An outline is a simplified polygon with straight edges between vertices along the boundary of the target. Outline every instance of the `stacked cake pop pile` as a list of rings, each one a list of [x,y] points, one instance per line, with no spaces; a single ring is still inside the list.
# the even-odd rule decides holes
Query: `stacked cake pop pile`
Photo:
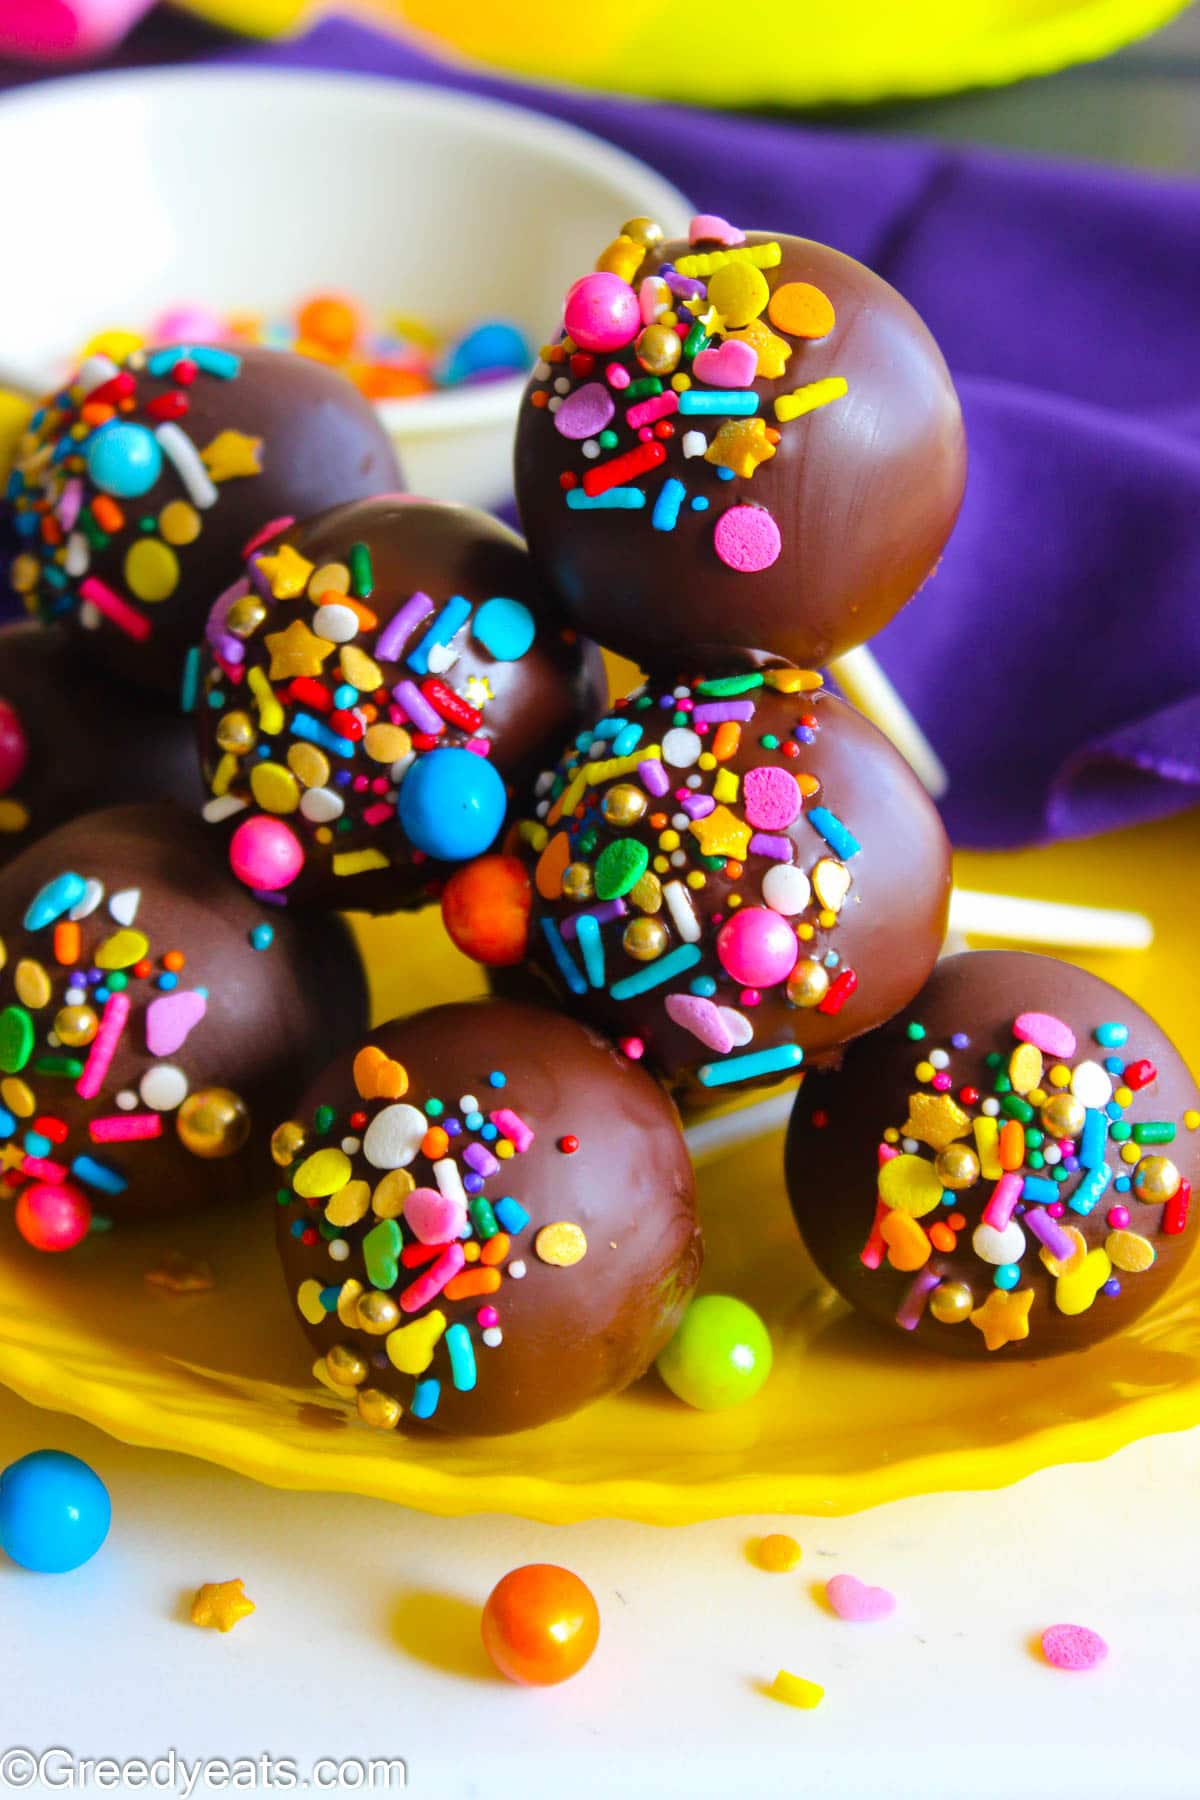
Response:
[[[21,545],[13,579],[35,621],[0,635],[0,845],[20,848],[0,877],[0,1161],[26,1243],[85,1254],[102,1230],[222,1201],[273,1205],[286,1286],[324,1386],[372,1426],[458,1433],[515,1432],[564,1415],[637,1379],[673,1338],[703,1260],[692,1170],[674,1096],[696,1108],[782,1079],[800,1083],[786,1177],[813,1259],[855,1306],[953,1354],[1073,1348],[1133,1320],[1180,1268],[1200,1148],[1200,1106],[1182,1063],[1144,1014],[1066,964],[977,954],[939,965],[950,899],[950,848],[933,802],[891,741],[834,690],[820,667],[866,643],[934,570],[962,500],[966,455],[957,399],[936,343],[893,288],[836,250],[700,217],[683,243],[633,219],[566,295],[560,336],[542,349],[518,417],[515,484],[528,544],[483,514],[406,495],[375,414],[335,371],[282,353],[193,346],[95,356],[36,414],[7,490]],[[438,898],[453,941],[494,970],[504,996],[368,1026],[360,967],[340,912],[394,913]],[[672,1391],[715,1406],[752,1393],[770,1370],[769,1340],[745,1306],[709,1296],[663,1368]],[[609,705],[597,644],[638,660],[645,682]],[[736,1381],[700,1365],[718,1340]],[[213,1237],[247,1226],[215,1211]],[[195,727],[165,709],[180,691]]]

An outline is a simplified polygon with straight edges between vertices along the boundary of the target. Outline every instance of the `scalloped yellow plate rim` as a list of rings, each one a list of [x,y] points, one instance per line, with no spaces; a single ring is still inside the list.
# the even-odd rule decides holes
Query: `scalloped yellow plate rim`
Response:
[[[750,1406],[711,1416],[678,1404],[653,1376],[573,1418],[518,1437],[464,1440],[371,1431],[317,1383],[276,1262],[270,1203],[233,1224],[228,1213],[93,1237],[67,1256],[39,1256],[17,1239],[10,1212],[0,1219],[0,1382],[38,1406],[75,1415],[132,1444],[190,1454],[277,1487],[363,1494],[433,1513],[509,1512],[555,1523],[608,1515],[666,1525],[743,1513],[844,1514],[923,1492],[1004,1487],[1051,1463],[1096,1461],[1138,1438],[1200,1424],[1200,1260],[1193,1258],[1169,1295],[1127,1334],[1075,1356],[1034,1363],[964,1363],[923,1356],[853,1317],[824,1287],[801,1250],[785,1200],[778,1133],[716,1151],[700,1164],[700,1195],[708,1248],[705,1289],[739,1293],[763,1312],[777,1349],[774,1373]],[[1152,954],[1085,959],[1156,1014],[1196,1065],[1200,1031],[1188,897],[1200,877],[1200,845],[1195,816],[1094,842],[1020,856],[959,858],[962,884],[1113,906],[1131,901],[1130,871],[1171,870],[1152,906],[1160,936]],[[446,942],[435,913],[359,924],[380,1017],[475,991],[478,974]],[[170,1252],[212,1262],[212,1291],[176,1296],[144,1279]]]

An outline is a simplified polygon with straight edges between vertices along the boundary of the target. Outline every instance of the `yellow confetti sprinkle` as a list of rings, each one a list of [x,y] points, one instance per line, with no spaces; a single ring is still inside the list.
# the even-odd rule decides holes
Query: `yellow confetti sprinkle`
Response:
[[[846,381],[840,377],[830,377],[804,385],[790,394],[777,397],[774,403],[775,419],[780,423],[786,423],[827,405],[845,395],[848,390]]]
[[[45,968],[39,961],[25,957],[17,963],[14,973],[14,984],[17,997],[22,1005],[32,1010],[38,1010],[49,1004],[52,996],[52,984]]]
[[[140,540],[131,546],[124,560],[124,573],[126,584],[136,598],[146,603],[157,603],[167,599],[176,591],[180,576],[179,563],[174,550],[157,539],[149,538]]]
[[[543,1227],[538,1233],[534,1245],[535,1251],[540,1260],[550,1265],[563,1268],[572,1267],[583,1259],[587,1252],[587,1240],[583,1231],[576,1223],[561,1221]]]
[[[330,1224],[339,1228],[351,1227],[365,1216],[371,1201],[371,1189],[366,1181],[354,1180],[349,1182],[328,1200],[325,1210],[325,1217]]]
[[[289,747],[287,755],[288,767],[302,785],[309,788],[325,786],[333,776],[329,758],[315,746],[304,742],[296,742]]]
[[[1152,1242],[1140,1234],[1120,1228],[1110,1233],[1106,1239],[1104,1247],[1113,1266],[1122,1272],[1141,1273],[1150,1268],[1156,1259],[1156,1251]]]
[[[1032,1043],[1022,1042],[1015,1047],[1009,1059],[1008,1075],[1013,1089],[1019,1095],[1026,1096],[1037,1088],[1042,1078],[1044,1065],[1041,1051]]]
[[[764,677],[765,685],[781,693],[811,692],[821,689],[824,685],[823,677],[819,671],[804,669],[779,668],[766,671]]]
[[[408,755],[412,746],[410,734],[402,727],[388,723],[377,723],[368,727],[363,738],[363,748],[368,758],[379,764],[389,765]]]
[[[340,667],[345,681],[362,692],[372,693],[383,685],[384,679],[379,665],[358,646],[348,644],[341,647],[339,654]]]
[[[36,1108],[36,1100],[32,1090],[24,1081],[11,1076],[0,1083],[0,1100],[18,1118],[31,1118]]]
[[[405,1199],[415,1186],[415,1179],[408,1170],[398,1169],[387,1173],[378,1184],[372,1197],[372,1210],[378,1218],[399,1218],[403,1212]]]
[[[351,582],[350,570],[346,564],[334,562],[321,565],[315,570],[309,580],[307,590],[309,597],[318,602],[323,596],[333,593],[344,595],[349,593]]]
[[[1111,1275],[1112,1267],[1110,1259],[1105,1249],[1097,1247],[1086,1254],[1080,1266],[1058,1277],[1055,1288],[1055,1303],[1058,1310],[1066,1316],[1076,1316],[1090,1309],[1097,1295]]]
[[[112,971],[128,969],[145,958],[149,950],[149,941],[143,932],[125,928],[118,931],[104,941],[95,952],[94,960],[97,968]]]
[[[191,1608],[191,1622],[196,1626],[216,1629],[223,1633],[229,1632],[243,1619],[255,1612],[255,1604],[245,1595],[243,1579],[235,1579],[216,1583],[205,1583],[196,1591]]]
[[[252,665],[247,675],[247,684],[255,700],[261,730],[266,735],[278,735],[282,729],[285,721],[285,711],[270,686],[266,676],[260,667]]]
[[[447,1319],[441,1311],[435,1309],[421,1318],[390,1332],[384,1344],[390,1362],[401,1373],[417,1376],[430,1366],[436,1346],[446,1330]]]
[[[319,1325],[324,1323],[328,1316],[322,1301],[322,1288],[320,1282],[310,1278],[302,1282],[298,1288],[296,1297],[298,1310],[305,1321],[311,1325]]]
[[[801,1546],[791,1535],[780,1533],[772,1533],[760,1538],[754,1548],[755,1560],[760,1568],[769,1572],[788,1572],[798,1565],[802,1556]]]
[[[14,835],[26,829],[30,821],[29,811],[24,804],[10,797],[0,798],[0,835]]]
[[[352,1166],[348,1157],[340,1148],[329,1146],[315,1152],[304,1160],[295,1174],[294,1191],[303,1198],[326,1198],[340,1191],[352,1177]]]
[[[819,1706],[825,1695],[825,1690],[821,1685],[781,1669],[776,1676],[768,1691],[771,1698],[798,1709],[812,1710]]]
[[[331,860],[332,873],[337,877],[347,877],[389,867],[388,858],[383,852],[373,847],[355,852],[345,852],[334,855]]]
[[[175,546],[185,546],[195,541],[200,534],[202,523],[199,512],[188,501],[172,500],[163,507],[158,518],[159,530],[168,544]]]
[[[291,771],[279,764],[268,761],[254,763],[250,777],[250,788],[256,803],[266,812],[278,815],[291,814],[298,809],[301,797],[299,783]]]

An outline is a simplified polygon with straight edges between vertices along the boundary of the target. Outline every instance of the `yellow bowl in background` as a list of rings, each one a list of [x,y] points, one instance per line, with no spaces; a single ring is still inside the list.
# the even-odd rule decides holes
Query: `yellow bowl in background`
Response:
[[[843,1514],[916,1492],[1002,1486],[1050,1463],[1096,1459],[1141,1436],[1200,1423],[1200,1262],[1195,1257],[1167,1299],[1122,1338],[1055,1362],[966,1364],[901,1354],[892,1336],[855,1321],[823,1285],[801,1252],[783,1193],[779,1134],[704,1164],[699,1181],[708,1242],[707,1290],[738,1292],[765,1314],[777,1347],[776,1371],[753,1404],[725,1415],[699,1415],[670,1398],[654,1377],[572,1419],[516,1438],[467,1441],[387,1435],[368,1429],[316,1385],[274,1254],[269,1206],[222,1243],[219,1217],[93,1239],[66,1257],[39,1256],[18,1241],[9,1217],[0,1231],[0,1381],[33,1402],[82,1417],[127,1442],[190,1453],[280,1487],[361,1493],[444,1514],[504,1510],[554,1522],[607,1514],[665,1524],[751,1511]],[[1022,855],[961,857],[957,874],[964,884],[1114,905],[1134,899],[1154,912],[1160,936],[1153,954],[1087,959],[1154,1012],[1192,1060],[1200,1063],[1200,1025],[1191,898],[1200,882],[1200,840],[1196,816],[1089,843]],[[433,911],[414,918],[360,924],[380,1016],[475,992],[479,973],[450,946]],[[217,1274],[214,1292],[173,1299],[143,1279],[168,1248],[209,1257]]]
[[[518,9],[499,9],[486,0],[404,0],[396,6],[377,0],[392,15],[478,61],[543,80],[727,107],[769,103],[804,106],[945,93],[975,85],[998,85],[1104,56],[1136,37],[1148,34],[1183,10],[1188,0],[912,0],[860,0],[852,6],[798,4],[798,0],[760,0],[742,12],[705,10],[689,18],[670,0],[592,0],[585,13],[570,15],[554,0],[527,0]]]

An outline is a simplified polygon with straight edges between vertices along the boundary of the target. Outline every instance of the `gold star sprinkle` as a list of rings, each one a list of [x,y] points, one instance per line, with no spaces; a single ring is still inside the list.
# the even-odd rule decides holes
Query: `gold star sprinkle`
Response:
[[[924,1143],[936,1151],[941,1151],[957,1140],[967,1135],[972,1125],[968,1116],[948,1094],[912,1093],[909,1097],[909,1116],[902,1128],[902,1134]]]
[[[763,319],[757,318],[747,326],[727,334],[731,339],[748,343],[755,349],[758,359],[757,378],[773,380],[781,378],[785,373],[787,363],[791,356],[793,347],[787,340],[772,332]]]
[[[266,579],[276,600],[295,599],[304,595],[314,565],[285,543],[275,553],[258,557],[256,566]]]
[[[209,445],[200,450],[200,456],[212,480],[218,484],[229,480],[257,475],[262,472],[260,457],[263,441],[232,429],[220,431]]]
[[[265,640],[272,657],[269,673],[270,680],[275,681],[304,676],[315,677],[321,674],[324,663],[335,649],[334,643],[318,638],[301,620],[295,619],[285,631],[268,634]]]
[[[170,1250],[165,1253],[159,1263],[145,1272],[145,1281],[175,1296],[212,1290],[215,1284],[211,1266],[203,1260],[191,1258],[180,1252]]]
[[[705,856],[731,857],[743,861],[748,852],[751,833],[749,825],[739,819],[725,806],[719,805],[702,819],[692,821],[688,829],[696,837]]]
[[[485,676],[472,675],[467,678],[465,685],[465,698],[470,705],[480,711],[494,695],[490,679]]]
[[[743,479],[751,478],[759,466],[774,456],[777,433],[772,433],[760,417],[727,420],[719,428],[705,454],[706,462],[731,469],[735,475]]]
[[[193,1624],[227,1633],[244,1618],[256,1611],[254,1603],[245,1595],[243,1582],[240,1578],[217,1583],[206,1583],[201,1586],[193,1599],[190,1617]]]
[[[987,1350],[992,1353],[1012,1342],[1021,1341],[1029,1337],[1029,1313],[1034,1297],[1032,1288],[1009,1293],[994,1288],[986,1303],[969,1314],[971,1322],[983,1334]]]

